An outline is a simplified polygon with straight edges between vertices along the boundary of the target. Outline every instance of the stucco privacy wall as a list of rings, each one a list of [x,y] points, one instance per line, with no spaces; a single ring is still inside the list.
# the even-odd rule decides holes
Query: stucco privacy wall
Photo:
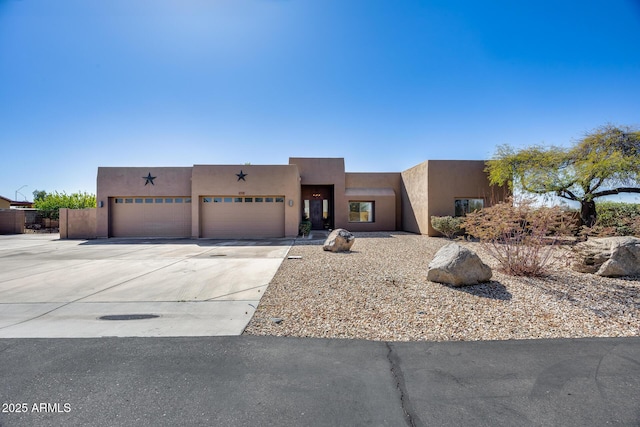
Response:
[[[69,209],[63,208],[59,210],[59,223],[60,239],[96,239],[96,226],[97,208],[77,209]]]
[[[402,207],[401,198],[401,173],[345,173],[345,180],[346,187],[345,196],[345,205],[350,201],[374,201],[374,223],[348,223],[346,228],[355,231],[384,230],[385,231],[402,230],[402,220],[401,211]]]
[[[424,220],[428,217],[428,162],[424,162],[401,173],[401,195],[402,217],[402,230],[411,232],[423,234],[427,233],[428,222]]]
[[[23,211],[16,209],[0,209],[0,234],[20,234],[24,233],[25,215]]]
[[[192,194],[193,202],[192,237],[200,237],[201,233],[200,215],[198,210],[200,205],[199,200],[202,196],[285,196],[285,224],[284,228],[286,237],[294,237],[298,235],[300,192],[300,179],[297,165],[194,165],[192,175]],[[244,180],[238,179],[237,175],[241,170],[246,175]]]
[[[152,197],[179,196],[187,196],[191,194],[191,167],[99,167],[97,178],[97,201],[98,205],[96,219],[96,237],[109,237],[109,211],[112,207],[109,198],[129,196]],[[150,174],[154,177],[153,184],[149,183],[143,178]]]

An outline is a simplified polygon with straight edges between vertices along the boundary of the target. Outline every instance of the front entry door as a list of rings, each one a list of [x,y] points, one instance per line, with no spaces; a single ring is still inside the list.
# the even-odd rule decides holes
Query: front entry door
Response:
[[[323,229],[323,204],[322,200],[316,199],[312,199],[310,202],[310,207],[309,211],[310,219],[312,225],[312,229],[318,230],[319,229]]]

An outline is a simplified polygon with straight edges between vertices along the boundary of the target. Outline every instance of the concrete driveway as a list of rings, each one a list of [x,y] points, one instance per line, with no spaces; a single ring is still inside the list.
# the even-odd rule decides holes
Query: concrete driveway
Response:
[[[263,294],[293,242],[289,239],[245,241],[149,239],[118,239],[83,241],[60,240],[57,234],[22,235],[0,236],[0,338],[100,337],[105,336],[133,337],[152,336],[213,336],[240,335],[251,318]]]

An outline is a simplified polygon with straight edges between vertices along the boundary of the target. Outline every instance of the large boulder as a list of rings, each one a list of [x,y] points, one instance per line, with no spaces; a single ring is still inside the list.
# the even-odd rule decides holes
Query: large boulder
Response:
[[[353,245],[355,241],[355,236],[350,232],[344,229],[336,229],[331,232],[325,241],[323,247],[324,251],[340,252],[344,252],[349,251]]]
[[[429,264],[427,278],[430,281],[458,286],[472,285],[489,281],[492,276],[491,268],[482,262],[478,255],[471,250],[456,243],[449,243],[438,251],[433,259]]]
[[[640,275],[640,239],[629,236],[623,236],[621,237],[591,238],[584,242],[578,243],[574,248],[572,270],[585,273],[593,273],[600,276],[609,277],[631,276]]]

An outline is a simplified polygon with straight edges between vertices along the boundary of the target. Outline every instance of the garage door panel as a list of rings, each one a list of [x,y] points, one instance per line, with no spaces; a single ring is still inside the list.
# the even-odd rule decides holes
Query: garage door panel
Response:
[[[284,198],[280,196],[268,197],[272,200],[267,203],[267,197],[259,196],[264,201],[256,202],[256,196],[247,196],[242,198],[218,196],[201,198],[202,237],[211,238],[231,238],[280,237],[284,237]],[[223,200],[233,200],[227,203]],[[252,202],[246,202],[248,198]],[[243,202],[235,201],[239,199]]]
[[[110,200],[111,232],[111,237],[191,237],[191,204],[188,197],[165,197],[161,198],[119,197]],[[182,203],[174,203],[177,198]],[[172,203],[167,203],[168,199]]]

